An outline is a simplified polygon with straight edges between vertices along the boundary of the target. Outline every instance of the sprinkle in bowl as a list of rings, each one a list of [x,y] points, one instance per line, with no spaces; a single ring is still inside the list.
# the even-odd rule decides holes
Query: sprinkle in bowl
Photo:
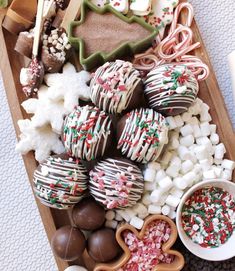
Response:
[[[176,221],[179,236],[185,247],[195,255],[203,259],[213,261],[220,261],[235,257],[235,249],[234,245],[235,241],[235,184],[231,182],[221,179],[216,179],[197,184],[188,190],[182,198],[177,210]]]

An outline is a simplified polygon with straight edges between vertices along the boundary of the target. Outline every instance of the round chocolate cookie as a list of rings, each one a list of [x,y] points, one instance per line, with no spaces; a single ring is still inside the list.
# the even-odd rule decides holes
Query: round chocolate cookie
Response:
[[[88,245],[87,247],[88,253],[96,262],[101,263],[108,262],[112,260],[116,257],[117,257],[120,252],[120,248],[118,243],[116,240],[115,233],[112,229],[104,228],[103,228],[92,233],[88,239]]]
[[[83,230],[91,230],[89,231],[95,230],[101,227],[103,224],[105,220],[105,212],[104,208],[93,199],[91,198],[85,198],[75,206],[72,211],[72,218],[75,225],[79,228]]]
[[[89,161],[101,156],[104,155],[105,151],[110,147],[112,140],[112,133],[113,129],[111,120],[107,114],[103,111],[100,111],[98,108],[86,105],[88,106],[78,107],[71,113],[66,117],[64,124],[64,130],[63,137],[64,145],[69,155],[82,159]]]
[[[38,166],[34,173],[34,190],[35,194],[44,205],[55,208],[62,209],[67,209],[73,206],[83,198],[86,193],[88,181],[88,177],[86,168],[80,162],[68,157],[67,155],[61,155],[57,156],[52,156],[48,158]]]
[[[120,158],[113,159],[109,158],[98,163],[93,170],[90,171],[90,181],[89,186],[90,194],[94,197],[97,202],[99,202],[109,209],[120,208],[124,208],[132,206],[140,199],[143,192],[144,182],[141,170],[132,162],[126,159]]]
[[[109,113],[115,114],[123,112],[125,110],[130,110],[138,107],[142,102],[144,97],[143,84],[138,71],[133,67],[132,63],[119,60],[114,61],[116,62],[108,62],[103,65],[97,69],[94,75],[90,85],[91,89],[91,99],[94,104],[101,109]]]
[[[158,67],[150,72],[149,72],[145,81],[145,94],[149,107],[167,116],[172,116],[180,114],[187,111],[188,107],[193,103],[197,96],[199,89],[199,85],[197,80],[193,73],[186,66],[178,64],[167,64]]]
[[[84,236],[82,232],[78,229],[71,226],[64,226],[57,230],[53,236],[51,240],[51,246],[55,254],[60,258],[66,261],[72,261],[76,260],[79,256],[81,256],[84,250],[86,245],[86,241]]]
[[[119,121],[117,125],[117,133],[118,143],[117,148],[120,149],[123,155],[132,160],[137,162],[146,163],[152,161],[156,161],[160,154],[164,146],[164,145],[168,143],[168,125],[164,117],[160,114],[151,109],[144,109],[142,108],[134,110],[122,117]]]

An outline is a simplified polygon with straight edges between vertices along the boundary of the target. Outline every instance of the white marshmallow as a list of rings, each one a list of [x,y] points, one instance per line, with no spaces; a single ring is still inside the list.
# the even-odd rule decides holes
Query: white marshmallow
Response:
[[[234,170],[235,166],[235,162],[231,160],[226,159],[225,158],[222,162],[221,166],[225,169],[232,170]]]
[[[111,210],[110,210],[106,212],[105,218],[110,221],[114,219],[115,217],[115,212]]]
[[[208,158],[208,152],[206,146],[202,145],[195,147],[194,151],[198,160],[203,160],[207,158]]]
[[[172,153],[167,151],[166,151],[161,158],[161,161],[160,161],[162,165],[168,165],[172,157]]]
[[[189,124],[185,125],[180,129],[180,131],[183,137],[184,135],[184,137],[192,134],[193,134],[193,129],[191,125]]]
[[[117,220],[118,222],[123,220],[123,218],[117,213],[116,212],[115,218],[116,222]]]
[[[187,160],[183,162],[181,167],[181,171],[184,175],[185,174],[193,169],[194,165],[193,162],[189,161],[191,160]]]
[[[213,169],[215,174],[217,178],[221,177],[223,170],[222,168],[217,166],[213,166],[212,169]]]
[[[144,185],[144,190],[147,191],[153,191],[156,187],[156,183],[154,182],[145,182]]]
[[[205,171],[204,170],[203,175],[204,179],[215,179],[216,177],[216,175],[213,169]]]
[[[179,146],[178,151],[177,149],[178,153],[178,154],[181,160],[191,160],[192,155],[191,154],[188,148],[184,146]]]
[[[161,213],[166,216],[169,215],[169,214],[171,210],[169,206],[168,205],[164,205],[161,209]]]
[[[155,189],[150,195],[150,199],[152,203],[156,203],[159,202],[163,193],[163,191],[159,189]]]
[[[119,214],[126,222],[129,222],[131,218],[129,216],[124,210],[118,210],[116,211],[118,215]]]
[[[226,151],[225,147],[223,143],[221,143],[215,146],[215,151],[214,158],[219,159],[223,159],[224,155],[226,152]]]
[[[226,169],[224,170],[223,171],[221,175],[221,178],[227,180],[229,180],[229,182],[232,178],[232,170]]]
[[[145,221],[141,219],[135,216],[134,218],[133,216],[130,222],[130,226],[131,225],[136,228],[139,229],[141,229],[143,226],[144,222]]]
[[[177,127],[179,128],[183,126],[184,124],[184,123],[180,115],[178,115],[174,117],[175,122]]]
[[[132,211],[139,215],[139,214],[143,214],[147,213],[147,209],[143,204],[139,203],[137,203],[133,208],[132,206]]]
[[[170,165],[166,170],[166,174],[169,176],[174,178],[178,176],[179,175],[179,171],[181,167],[182,166],[174,165]]]
[[[176,217],[176,212],[173,210],[171,210],[168,216],[172,219],[175,219]]]
[[[207,122],[203,122],[205,123],[201,123],[200,126],[201,132],[203,137],[204,136],[209,136],[210,134],[210,124]]]
[[[149,205],[151,202],[150,198],[150,194],[149,193],[145,193],[142,198],[142,203],[145,205]]]
[[[149,169],[152,169],[156,171],[161,169],[161,165],[159,163],[155,162],[149,162],[147,166]]]
[[[173,129],[177,128],[177,125],[175,121],[174,117],[170,116],[166,118],[166,120],[169,125],[169,130],[173,130]]]
[[[205,160],[200,160],[199,162],[201,166],[201,168],[205,171],[209,170],[211,167],[213,162],[213,158],[211,162],[211,159],[203,159]]]
[[[200,128],[198,124],[194,124],[193,126],[192,124],[193,130],[193,134],[195,138],[201,137],[202,135],[201,129]]]
[[[105,222],[105,226],[109,228],[116,229],[118,224],[118,222],[114,220],[108,220]]]
[[[173,156],[175,157],[172,157],[170,164],[171,165],[178,165],[176,166],[181,167],[181,159],[177,156]]]
[[[180,140],[180,144],[183,146],[189,147],[190,146],[194,143],[194,139],[193,135],[189,134],[191,135],[184,136],[186,137],[181,137]]]
[[[219,138],[218,134],[215,133],[211,134],[210,139],[210,140],[213,145],[217,145],[219,142]]]
[[[180,201],[180,198],[177,197],[172,195],[168,195],[168,197],[166,199],[166,204],[175,208],[177,207]]]
[[[182,120],[185,122],[189,121],[192,115],[191,112],[184,112],[182,115]]]
[[[156,172],[154,169],[148,167],[148,168],[145,169],[144,174],[144,181],[149,182],[153,182],[155,178]]]
[[[187,183],[182,177],[178,177],[174,179],[173,182],[174,186],[179,189],[183,189],[183,190],[187,187]]]
[[[170,192],[170,194],[178,198],[181,198],[184,193],[184,191],[180,189],[178,189],[174,187],[173,187]]]
[[[220,159],[214,158],[214,164],[219,165],[223,164],[222,163],[222,159]]]
[[[198,121],[197,117],[192,117],[188,122],[189,125],[190,123],[193,127],[193,125],[198,125],[199,123],[199,119]]]
[[[142,214],[138,214],[138,216],[140,219],[144,219],[149,215],[148,210],[147,212]]]
[[[87,269],[81,266],[75,265],[73,265],[68,267],[63,271],[87,271]]]
[[[196,175],[194,171],[191,171],[189,172],[183,176],[182,177],[187,184],[187,187],[191,187],[196,178]]]
[[[155,181],[158,182],[163,179],[166,175],[165,171],[161,169],[162,170],[159,170],[156,174]]]
[[[161,191],[166,192],[173,186],[173,183],[170,177],[168,176],[166,177],[160,181],[159,182],[159,186],[161,190]]]
[[[168,198],[168,193],[164,193],[166,194],[162,194],[162,195],[159,202],[158,203],[154,203],[154,205],[158,205],[163,206],[165,203],[167,196]]]
[[[210,124],[210,130],[211,134],[215,134],[216,132],[217,126],[214,124]]]
[[[161,214],[161,206],[153,205],[152,204],[148,206],[148,213],[151,214]]]
[[[138,213],[136,209],[132,208],[127,208],[123,211],[125,211],[131,219],[133,217]]]

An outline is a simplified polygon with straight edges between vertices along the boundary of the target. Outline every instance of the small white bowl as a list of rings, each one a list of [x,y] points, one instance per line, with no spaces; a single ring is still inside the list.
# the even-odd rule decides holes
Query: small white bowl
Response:
[[[182,198],[177,210],[176,223],[180,239],[188,250],[195,255],[203,259],[211,261],[220,261],[224,260],[229,259],[235,256],[235,230],[226,243],[217,248],[204,248],[197,244],[192,241],[186,234],[182,227],[181,218],[181,213],[185,202],[189,197],[192,194],[199,189],[209,186],[217,187],[223,189],[229,193],[234,197],[235,195],[235,184],[231,182],[225,180],[219,179],[211,180],[198,183],[188,190]]]

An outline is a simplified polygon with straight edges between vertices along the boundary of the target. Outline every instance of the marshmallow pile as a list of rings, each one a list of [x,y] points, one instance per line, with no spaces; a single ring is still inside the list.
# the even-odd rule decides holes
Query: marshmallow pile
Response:
[[[190,107],[188,111],[180,115],[173,117],[167,117],[170,132],[169,139],[169,143],[162,155],[157,162],[149,162],[143,171],[145,183],[144,186],[144,193],[141,200],[134,207],[123,210],[107,211],[106,216],[106,227],[116,228],[120,223],[124,221],[129,223],[137,229],[141,229],[144,223],[144,218],[151,214],[162,214],[174,219],[176,215],[176,209],[182,196],[190,187],[199,182],[212,179],[220,179],[231,180],[233,171],[235,167],[235,162],[224,158],[226,151],[224,144],[220,142],[218,134],[216,132],[216,124],[209,124],[212,119],[209,113],[209,106],[201,100],[197,98],[194,104]]]

